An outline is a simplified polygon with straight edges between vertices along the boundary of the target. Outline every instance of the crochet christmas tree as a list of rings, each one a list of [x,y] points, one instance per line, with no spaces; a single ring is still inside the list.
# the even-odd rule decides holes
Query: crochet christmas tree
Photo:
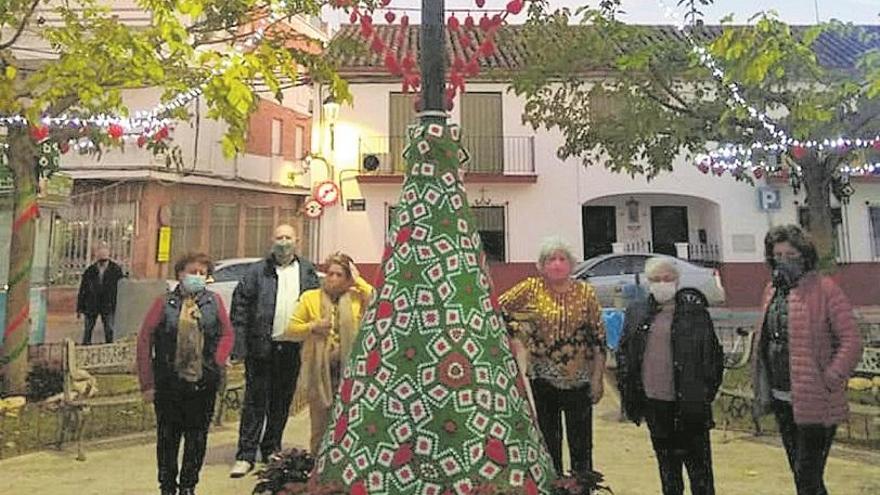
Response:
[[[377,494],[458,495],[481,493],[534,495],[548,493],[554,476],[552,464],[531,414],[524,387],[508,344],[508,336],[491,289],[479,236],[458,168],[467,160],[467,152],[459,146],[459,127],[452,125],[428,124],[409,127],[409,144],[404,154],[409,168],[386,244],[376,295],[365,316],[332,410],[332,417],[317,457],[312,486],[315,491],[334,485],[353,495]]]

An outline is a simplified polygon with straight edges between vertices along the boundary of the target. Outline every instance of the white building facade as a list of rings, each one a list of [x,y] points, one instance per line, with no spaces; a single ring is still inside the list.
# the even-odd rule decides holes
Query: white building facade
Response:
[[[553,235],[565,238],[580,259],[614,251],[650,251],[676,255],[720,266],[733,305],[755,304],[756,280],[767,278],[763,263],[763,237],[769,226],[799,222],[799,209],[805,205],[802,190],[798,195],[783,181],[762,179],[756,186],[701,172],[682,156],[671,171],[651,180],[607,171],[601,162],[584,167],[578,159],[560,160],[556,152],[563,140],[559,133],[533,129],[522,122],[525,101],[509,91],[506,82],[471,82],[450,114],[450,122],[462,125],[463,142],[473,157],[467,167],[466,184],[496,280],[503,287],[532,270],[542,238]],[[413,96],[400,94],[400,84],[368,63],[345,69],[353,98],[352,106],[344,106],[332,127],[317,123],[312,135],[322,137],[321,151],[332,164],[343,198],[339,205],[327,208],[320,222],[319,257],[341,249],[361,264],[373,265],[380,261],[390,210],[397,203],[403,174],[401,152],[404,145],[405,125],[414,121]],[[839,210],[838,240],[841,263],[860,267],[856,272],[880,274],[880,177],[854,179],[855,193],[847,204],[835,205]],[[365,170],[365,162],[378,160],[378,170]]]

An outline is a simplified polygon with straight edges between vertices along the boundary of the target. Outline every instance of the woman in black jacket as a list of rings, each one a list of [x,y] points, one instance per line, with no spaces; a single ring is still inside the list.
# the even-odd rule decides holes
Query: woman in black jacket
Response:
[[[647,301],[636,302],[627,308],[618,365],[624,412],[629,419],[639,425],[643,419],[647,422],[658,463],[664,495],[681,495],[684,490],[682,466],[687,468],[693,495],[714,495],[714,486],[709,431],[713,426],[711,405],[721,383],[723,372],[723,352],[716,335],[710,315],[703,305],[677,300],[679,273],[674,260],[655,256],[645,265],[650,294]]]

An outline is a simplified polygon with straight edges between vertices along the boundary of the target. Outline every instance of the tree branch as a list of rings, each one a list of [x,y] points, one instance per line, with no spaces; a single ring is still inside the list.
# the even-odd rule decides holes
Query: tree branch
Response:
[[[0,50],[8,48],[12,46],[22,34],[24,30],[35,10],[40,1],[41,0],[33,0],[27,12],[23,18],[15,33],[13,35],[9,40],[1,44],[0,45]]]

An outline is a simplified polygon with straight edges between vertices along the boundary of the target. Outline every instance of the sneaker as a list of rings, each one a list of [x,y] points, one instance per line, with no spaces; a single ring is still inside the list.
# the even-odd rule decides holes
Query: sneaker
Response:
[[[244,460],[237,460],[230,471],[230,478],[239,478],[243,477],[253,470],[254,466],[254,463]]]

